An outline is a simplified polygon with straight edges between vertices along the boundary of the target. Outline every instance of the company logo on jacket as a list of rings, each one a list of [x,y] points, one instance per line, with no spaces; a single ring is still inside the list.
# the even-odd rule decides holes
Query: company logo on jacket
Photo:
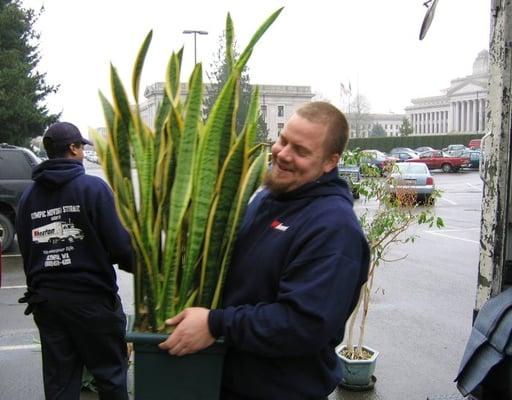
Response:
[[[271,224],[271,227],[274,229],[282,231],[285,231],[290,227],[283,224],[283,223],[278,220],[274,220]]]

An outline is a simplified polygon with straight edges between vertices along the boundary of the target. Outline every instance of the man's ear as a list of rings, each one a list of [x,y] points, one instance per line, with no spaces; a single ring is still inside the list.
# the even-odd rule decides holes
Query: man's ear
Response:
[[[331,154],[331,156],[325,161],[323,169],[324,173],[326,173],[337,167],[338,164],[340,159],[340,154],[336,154],[335,152],[335,154]]]
[[[68,149],[71,155],[76,156],[80,153],[79,152],[80,147],[78,147],[73,143],[71,144],[70,144]]]

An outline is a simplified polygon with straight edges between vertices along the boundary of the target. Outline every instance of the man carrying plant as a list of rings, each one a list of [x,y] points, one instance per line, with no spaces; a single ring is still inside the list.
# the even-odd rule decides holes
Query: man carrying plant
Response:
[[[352,207],[352,196],[346,183],[338,177],[337,165],[348,139],[348,126],[345,116],[331,104],[314,101],[303,106],[292,115],[272,149],[272,166],[267,174],[264,188],[256,194],[249,205],[240,229],[224,290],[222,309],[189,308],[166,322],[177,327],[160,347],[175,355],[193,353],[212,344],[216,338],[224,338],[227,348],[223,374],[222,399],[325,399],[341,380],[341,368],[334,349],[342,341],[346,322],[357,302],[361,286],[366,280],[369,258],[368,246]]]
[[[117,263],[121,269],[132,271],[132,251],[129,236],[118,220],[111,190],[101,178],[86,175],[82,164],[84,156],[83,145],[92,143],[82,137],[77,127],[71,123],[61,122],[51,126],[42,139],[49,158],[33,170],[33,183],[21,197],[16,225],[20,251],[22,255],[28,290],[20,301],[28,304],[25,315],[32,313],[40,334],[45,395],[47,400],[62,399],[71,400],[80,398],[82,371],[84,364],[95,378],[101,399],[128,400],[126,380],[127,364],[127,350],[125,340],[126,321],[118,293],[115,271],[112,264]]]

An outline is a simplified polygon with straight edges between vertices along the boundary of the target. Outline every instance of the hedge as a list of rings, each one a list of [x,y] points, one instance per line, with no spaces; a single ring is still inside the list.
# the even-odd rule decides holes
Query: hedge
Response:
[[[441,149],[446,147],[451,144],[463,144],[467,146],[471,139],[481,139],[484,134],[448,134],[444,135],[418,135],[391,137],[352,138],[349,139],[347,149],[354,149],[358,148],[363,149],[376,149],[384,152],[388,152],[395,147],[408,147],[412,149],[423,146],[429,146],[435,149]]]

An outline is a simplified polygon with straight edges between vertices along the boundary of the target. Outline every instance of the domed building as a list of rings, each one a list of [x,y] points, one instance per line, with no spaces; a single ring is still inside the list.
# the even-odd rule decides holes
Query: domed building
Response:
[[[483,133],[485,129],[485,105],[488,93],[489,71],[489,54],[487,50],[482,50],[476,58],[473,64],[473,74],[452,80],[448,89],[444,90],[444,95],[411,99],[412,104],[404,109],[412,125],[414,134],[472,133]]]

